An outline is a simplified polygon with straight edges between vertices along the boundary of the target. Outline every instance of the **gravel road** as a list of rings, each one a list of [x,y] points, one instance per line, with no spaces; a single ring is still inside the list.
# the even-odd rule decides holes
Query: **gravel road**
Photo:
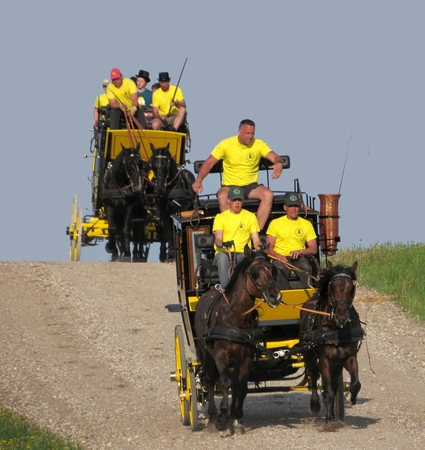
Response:
[[[156,263],[144,264],[45,262],[1,262],[0,267],[0,305],[2,317],[0,331],[0,403],[65,436],[76,440],[86,449],[215,449],[280,448],[301,449],[423,449],[425,440],[425,325],[410,318],[391,303],[366,289],[360,287],[355,302],[362,320],[366,322],[367,339],[359,352],[361,389],[357,406],[346,406],[346,423],[335,432],[323,432],[323,409],[316,419],[308,413],[309,392],[248,395],[245,408],[246,434],[233,436],[223,433],[210,434],[205,429],[205,408],[201,409],[199,430],[195,433],[180,423],[176,384],[169,381],[169,373],[174,370],[174,326],[181,323],[180,315],[168,313],[164,305],[177,302],[175,266]]]

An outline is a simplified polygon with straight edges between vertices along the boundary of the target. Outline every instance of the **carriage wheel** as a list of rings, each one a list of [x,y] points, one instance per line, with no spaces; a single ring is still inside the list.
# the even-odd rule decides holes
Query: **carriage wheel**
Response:
[[[335,398],[336,414],[336,419],[342,422],[345,420],[345,395],[344,390],[345,384],[343,378],[343,374],[341,373],[338,379],[338,387]]]
[[[72,235],[71,248],[70,253],[71,251],[70,257],[71,261],[79,261],[81,253],[82,235],[82,210],[80,207],[77,214],[76,221]]]
[[[70,253],[70,261],[74,261],[75,249],[75,243],[74,236],[76,227],[77,213],[77,194],[75,194],[73,199],[71,217],[71,221],[70,228],[71,232]]]
[[[187,364],[186,375],[186,392],[188,400],[189,408],[190,423],[192,431],[196,431],[198,427],[198,418],[197,401],[197,397],[195,375],[194,370],[191,364]]]
[[[187,370],[187,365],[184,344],[183,334],[182,327],[178,324],[175,328],[175,350],[176,364],[175,379],[177,382],[179,399],[180,411],[183,425],[186,426],[190,425],[189,408],[189,403],[186,399],[185,390],[185,378]]]

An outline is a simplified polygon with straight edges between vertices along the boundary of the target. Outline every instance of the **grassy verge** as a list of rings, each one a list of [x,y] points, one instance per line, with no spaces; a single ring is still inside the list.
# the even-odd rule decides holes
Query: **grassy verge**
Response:
[[[40,428],[26,419],[5,408],[0,406],[0,449],[5,450],[82,450],[82,447],[69,441],[64,440],[49,431]]]
[[[358,276],[360,283],[387,295],[400,306],[412,315],[425,320],[425,282],[424,278],[425,256],[425,244],[419,243],[401,244],[386,243],[381,245],[377,244],[369,248],[354,247],[342,250],[329,259],[333,264],[338,263],[350,265],[358,260]]]

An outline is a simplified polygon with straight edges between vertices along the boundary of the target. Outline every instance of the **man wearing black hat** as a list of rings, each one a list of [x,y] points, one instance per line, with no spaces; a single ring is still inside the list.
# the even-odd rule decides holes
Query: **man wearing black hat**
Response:
[[[307,288],[310,269],[309,261],[304,257],[307,255],[315,255],[317,252],[317,236],[310,221],[299,217],[301,202],[301,196],[297,193],[288,193],[285,198],[284,210],[287,214],[279,218],[272,220],[267,231],[266,246],[270,243],[268,253],[275,259],[273,263],[278,269],[278,285],[280,289],[289,289],[289,279],[291,271],[285,263],[288,263],[302,270],[297,273],[300,281],[298,288]]]
[[[168,72],[160,72],[158,78],[160,89],[156,90],[153,95],[153,99],[152,103],[153,107],[153,115],[152,128],[157,130],[160,129],[170,129],[177,131],[184,122],[186,117],[186,104],[182,90],[178,87],[170,85],[170,78]]]
[[[147,124],[150,124],[153,118],[152,109],[152,104],[153,92],[146,87],[150,80],[149,76],[149,72],[143,70],[139,70],[138,74],[135,76],[136,78],[137,93],[139,106],[141,107],[144,113]]]
[[[255,214],[248,211],[242,208],[244,195],[243,191],[240,187],[234,186],[229,189],[227,198],[229,209],[216,215],[213,225],[213,232],[215,236],[215,248],[216,252],[213,263],[217,266],[220,282],[223,287],[227,284],[230,277],[229,271],[230,265],[230,258],[227,250],[234,251],[237,264],[244,258],[244,248],[246,244],[251,244],[251,238],[255,248],[261,247],[261,241],[259,237],[259,225]]]

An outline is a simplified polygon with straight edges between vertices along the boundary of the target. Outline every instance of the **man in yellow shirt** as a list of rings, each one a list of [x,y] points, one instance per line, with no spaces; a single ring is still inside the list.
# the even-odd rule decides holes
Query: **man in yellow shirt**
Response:
[[[228,196],[227,200],[229,208],[216,216],[213,225],[213,232],[215,236],[215,248],[216,252],[213,263],[218,269],[220,283],[223,287],[228,284],[230,261],[227,249],[233,250],[236,254],[236,262],[239,263],[244,257],[244,246],[252,241],[256,249],[262,245],[259,236],[259,227],[256,215],[242,208],[243,204],[243,192],[241,188],[237,187],[233,187],[228,190]]]
[[[255,138],[255,123],[251,120],[247,119],[240,122],[238,136],[234,136],[221,141],[213,150],[208,158],[204,162],[192,187],[197,194],[203,191],[202,181],[219,160],[223,158],[223,174],[222,187],[217,193],[221,213],[229,208],[227,196],[230,186],[237,185],[241,187],[245,198],[253,198],[261,201],[257,211],[257,216],[261,231],[265,226],[271,210],[273,199],[273,192],[263,185],[258,183],[258,173],[261,156],[274,163],[271,167],[273,169],[272,178],[275,179],[279,178],[283,170],[283,159],[278,155],[263,141]]]
[[[297,272],[300,282],[300,288],[307,288],[310,269],[309,261],[303,256],[308,255],[315,255],[317,252],[317,236],[311,222],[298,216],[301,204],[301,196],[297,193],[288,193],[285,198],[285,203],[283,207],[287,214],[277,219],[272,220],[267,230],[266,247],[269,244],[268,254],[275,258],[274,264],[278,269],[278,286],[282,289],[289,289],[289,278],[291,270],[281,262],[286,262],[302,270],[304,272]]]
[[[128,78],[124,78],[120,70],[114,67],[111,72],[111,82],[107,88],[107,96],[111,107],[110,118],[110,128],[113,130],[120,129],[120,122],[123,115],[123,111],[125,110],[130,114],[137,117],[136,118],[143,128],[146,128],[146,123],[144,114],[138,103],[137,88],[134,82]]]
[[[153,108],[153,114],[152,129],[170,129],[177,131],[185,121],[186,117],[186,104],[182,90],[178,87],[170,85],[170,79],[168,72],[161,72],[158,77],[158,81],[160,85],[160,89],[157,89],[153,94],[152,106]]]
[[[108,79],[104,79],[102,85],[103,85],[104,93],[97,96],[94,105],[94,109],[93,114],[95,122],[94,124],[94,128],[98,127],[99,120],[105,121],[107,110],[108,105],[109,107],[109,101],[106,92],[109,81]]]

